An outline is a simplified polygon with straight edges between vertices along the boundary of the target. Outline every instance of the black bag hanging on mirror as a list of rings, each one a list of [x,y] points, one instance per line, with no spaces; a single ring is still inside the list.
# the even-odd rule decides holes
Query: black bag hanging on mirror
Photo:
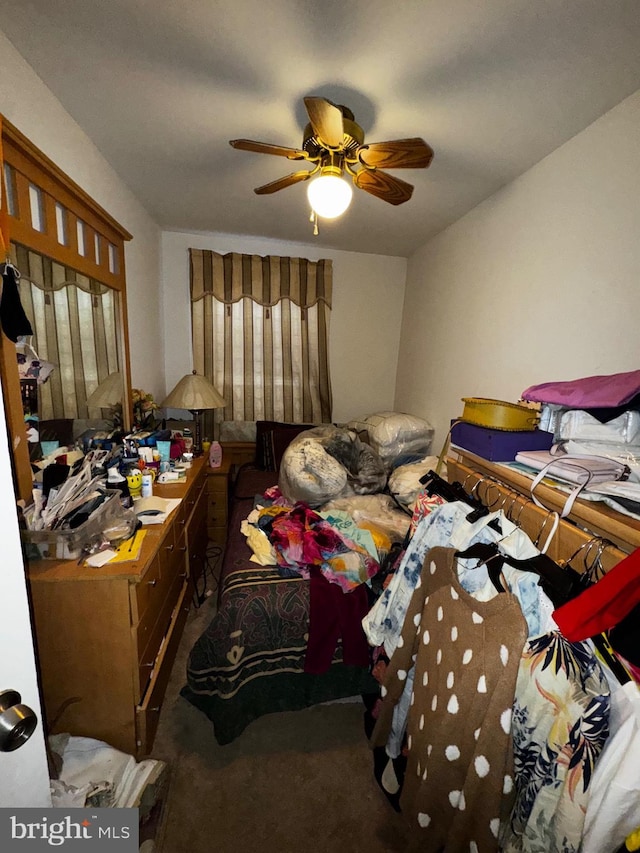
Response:
[[[30,322],[24,311],[19,295],[18,282],[20,275],[12,263],[4,263],[2,274],[2,295],[0,299],[0,323],[4,332],[9,339],[15,343],[20,336],[28,336],[33,335],[33,330]]]

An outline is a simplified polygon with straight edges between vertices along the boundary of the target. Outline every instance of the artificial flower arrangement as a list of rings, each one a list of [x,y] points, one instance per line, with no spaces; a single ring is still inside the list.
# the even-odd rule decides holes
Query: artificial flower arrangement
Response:
[[[133,425],[136,430],[149,429],[154,429],[156,425],[156,415],[159,410],[152,394],[148,393],[141,389],[132,388],[133,415]]]

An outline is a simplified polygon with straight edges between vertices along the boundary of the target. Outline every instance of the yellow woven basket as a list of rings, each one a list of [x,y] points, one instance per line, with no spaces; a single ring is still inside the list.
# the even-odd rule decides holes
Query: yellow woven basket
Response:
[[[466,422],[485,427],[507,431],[526,431],[536,429],[539,421],[539,412],[526,406],[493,399],[471,397],[473,398],[462,398],[464,405],[463,413],[460,419]]]

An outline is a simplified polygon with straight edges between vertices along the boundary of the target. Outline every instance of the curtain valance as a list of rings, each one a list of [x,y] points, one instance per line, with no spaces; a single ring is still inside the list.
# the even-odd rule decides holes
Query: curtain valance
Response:
[[[301,308],[309,308],[320,302],[325,303],[330,309],[332,293],[332,261],[328,259],[313,261],[301,258],[251,255],[236,253],[220,254],[210,250],[190,249],[191,280],[191,301],[196,302],[209,295],[226,304],[232,304],[246,297],[263,306],[273,306],[284,299],[289,299]]]
[[[39,289],[46,292],[59,291],[70,285],[74,286],[86,293],[94,295],[104,295],[111,289],[106,285],[75,270],[65,266],[35,251],[18,244],[11,243],[11,250],[12,259],[24,279],[28,280]]]

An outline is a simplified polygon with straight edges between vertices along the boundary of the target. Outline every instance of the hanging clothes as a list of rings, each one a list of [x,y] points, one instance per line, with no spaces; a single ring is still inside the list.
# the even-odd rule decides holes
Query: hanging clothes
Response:
[[[583,640],[613,628],[621,622],[640,601],[640,549],[637,549],[615,566],[596,583],[588,587],[578,596],[556,610],[554,614],[554,619],[566,637],[572,640]]]
[[[384,645],[388,657],[393,654],[403,625],[407,608],[417,581],[420,576],[425,557],[430,548],[441,546],[464,550],[474,543],[500,543],[501,550],[513,557],[524,560],[540,553],[525,533],[501,512],[491,513],[473,522],[468,521],[470,506],[462,501],[454,501],[440,505],[421,520],[404,554],[399,569],[363,621],[363,627],[371,646]],[[553,608],[539,586],[537,576],[505,566],[504,572],[509,585],[518,589],[525,618],[531,620],[530,633],[542,633],[555,623],[550,621]],[[470,560],[461,564],[461,579],[466,588],[478,598],[492,597],[496,592],[489,582],[488,573],[475,568],[477,561]],[[500,533],[491,525],[496,522],[500,528]]]
[[[33,329],[20,300],[18,282],[20,275],[12,263],[8,262],[2,265],[2,293],[0,297],[0,324],[5,335],[13,342],[17,342],[20,336],[33,336]]]
[[[517,598],[509,592],[486,601],[477,601],[462,586],[456,574],[454,549],[435,548],[429,553],[407,609],[404,625],[385,676],[382,705],[372,736],[372,746],[386,745],[395,704],[404,691],[407,674],[415,660],[416,677],[407,723],[408,762],[400,800],[402,811],[409,818],[417,847],[426,853],[497,852],[500,823],[510,812],[514,795],[511,738],[511,716],[518,667],[528,630]]]
[[[554,606],[538,585],[540,579],[534,572],[521,571],[505,564],[502,571],[520,604],[527,627],[528,639],[519,662],[517,685],[513,693],[514,715],[512,727],[516,759],[514,811],[503,824],[501,844],[507,853],[573,853],[579,849],[593,768],[608,735],[609,686],[592,649],[586,644],[572,644],[559,633],[552,616]],[[387,756],[394,761],[400,756],[412,704],[424,673],[409,663],[402,691],[393,708],[386,745]],[[486,600],[499,595],[490,583],[486,567],[472,568],[478,561],[458,559],[456,573],[460,586],[477,600]],[[515,553],[517,565],[536,564],[538,552],[523,531],[514,530],[505,523],[506,536],[499,540],[500,550]],[[492,541],[498,537],[487,524],[492,515],[470,526],[466,520],[469,508],[463,505],[464,521],[451,527],[448,542],[467,543],[471,528],[477,538]],[[433,513],[442,513],[449,521],[453,518],[450,504]],[[390,660],[394,663],[399,651],[399,645]],[[428,550],[425,562],[430,561],[433,550]],[[421,583],[423,572],[415,583]]]
[[[587,643],[571,643],[556,630],[528,640],[520,662],[514,698],[512,724],[516,798],[512,812],[501,834],[502,853],[576,853],[580,849],[594,768],[609,734],[610,687],[600,665]]]

